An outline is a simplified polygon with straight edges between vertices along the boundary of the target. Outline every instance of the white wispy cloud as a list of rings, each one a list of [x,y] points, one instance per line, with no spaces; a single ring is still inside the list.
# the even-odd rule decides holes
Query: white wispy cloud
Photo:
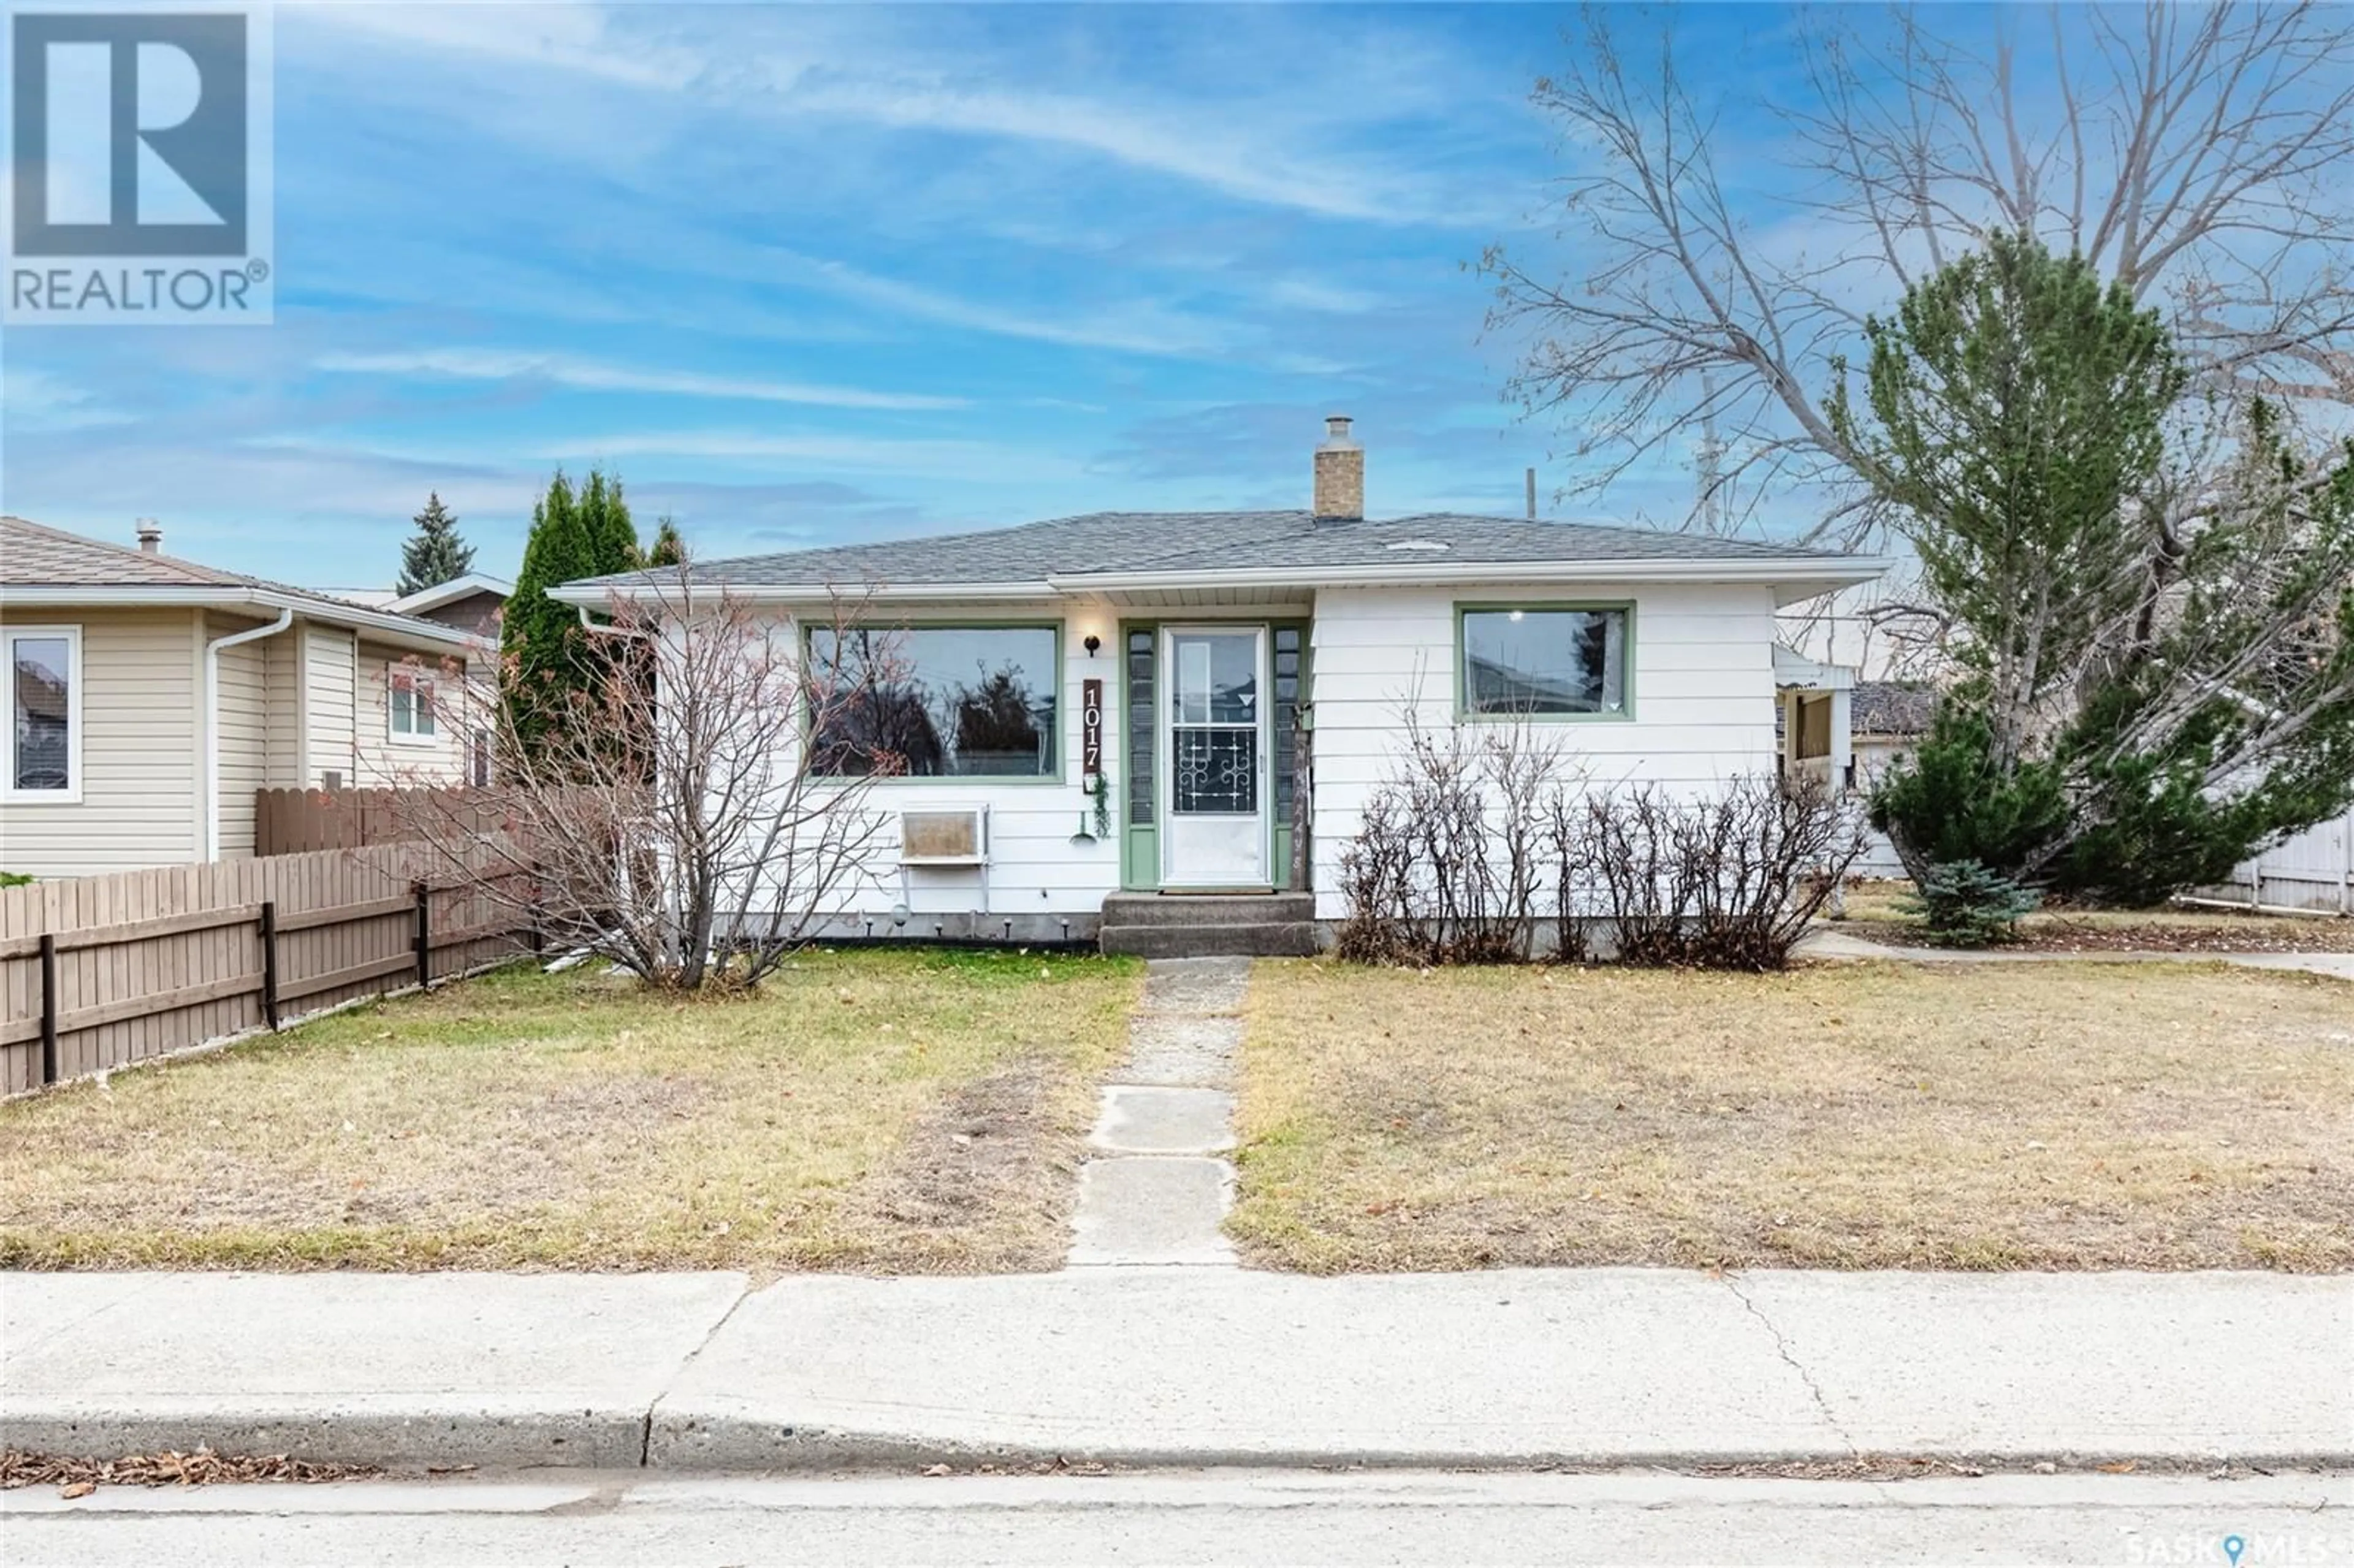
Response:
[[[1079,461],[1047,451],[1019,449],[997,442],[716,429],[622,431],[541,442],[528,455],[544,461],[604,461],[648,457],[813,465],[833,470],[890,474],[919,471],[971,480],[1013,477],[1036,480],[1068,478],[1086,471]]]
[[[618,37],[614,15],[600,5],[567,2],[525,5],[468,3],[462,0],[431,5],[398,0],[395,3],[330,5],[301,7],[300,21],[356,32],[380,43],[401,45],[445,58],[464,53],[513,65],[538,66],[654,90],[675,90],[692,82],[704,68],[701,57],[693,50]]]
[[[0,423],[8,432],[60,431],[113,426],[131,422],[133,416],[109,406],[91,390],[43,369],[18,362],[0,367]]]
[[[315,367],[325,372],[482,381],[535,380],[582,390],[644,393],[706,398],[754,400],[869,410],[938,410],[968,407],[970,400],[954,397],[873,391],[858,388],[620,366],[562,355],[527,351],[455,347],[418,351],[331,354],[314,361]]]
[[[1395,109],[1394,95],[1322,90],[1313,51],[1274,82],[1236,85],[1223,69],[1215,91],[1167,95],[1129,81],[1118,96],[1051,86],[1005,85],[1037,70],[1037,58],[893,16],[795,7],[778,13],[777,32],[754,41],[689,37],[687,12],[652,12],[650,26],[627,8],[552,2],[521,6],[467,5],[343,5],[304,9],[306,18],[448,59],[467,55],[503,66],[561,71],[666,98],[691,90],[697,108],[762,116],[847,122],[885,131],[922,132],[1061,148],[1171,178],[1240,201],[1319,217],[1396,226],[1456,220],[1462,196],[1425,173],[1355,143],[1361,132],[1376,130]]]
[[[1363,163],[1309,158],[1223,131],[1211,119],[1226,120],[1219,111],[1152,112],[1066,93],[977,90],[872,81],[787,90],[773,101],[784,111],[846,118],[893,129],[934,131],[1053,144],[1109,158],[1123,164],[1191,182],[1236,199],[1324,217],[1384,222],[1414,222],[1428,217],[1427,196],[1418,182],[1389,175]]]
[[[1325,278],[1295,276],[1274,279],[1264,286],[1263,294],[1267,302],[1278,306],[1334,314],[1363,314],[1379,309],[1388,302],[1383,295],[1369,290],[1353,288]]]
[[[1224,353],[1233,346],[1233,330],[1223,323],[1180,313],[1149,302],[1049,316],[1002,307],[872,273],[839,260],[811,261],[809,278],[830,291],[896,313],[974,331],[1076,347],[1101,348],[1151,355],[1184,356]]]
[[[525,437],[487,446],[463,440],[390,441],[334,434],[260,436],[235,444],[240,450],[294,458],[325,458],[398,466],[420,471],[450,471],[496,472],[515,469],[543,472],[548,465],[583,466],[634,459],[793,466],[801,469],[892,475],[920,473],[970,482],[991,480],[1038,482],[1083,476],[1087,471],[1079,459],[1040,448],[994,441],[711,428],[627,429],[574,435]]]

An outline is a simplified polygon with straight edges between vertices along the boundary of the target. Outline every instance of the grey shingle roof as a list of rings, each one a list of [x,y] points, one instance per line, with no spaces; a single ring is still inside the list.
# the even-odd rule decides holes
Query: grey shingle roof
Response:
[[[0,516],[0,582],[11,586],[218,586],[249,581],[174,557],[87,538],[12,516]]]
[[[1926,735],[1936,705],[1938,693],[1932,687],[1908,683],[1886,682],[1861,682],[1853,688],[1850,700],[1850,733],[1857,735],[1907,737]]]
[[[315,606],[322,615],[362,613],[384,621],[407,623],[424,634],[447,637],[452,628],[309,589],[207,567],[158,552],[148,552],[69,533],[11,515],[0,515],[0,588],[88,588],[92,589],[217,588],[259,589]]]
[[[693,580],[716,587],[802,587],[878,583],[1000,583],[1107,574],[1290,568],[1324,569],[1399,565],[1412,561],[1504,566],[1584,561],[1843,562],[1845,556],[1754,542],[1637,528],[1444,514],[1351,521],[1318,520],[1306,511],[1153,514],[1095,513],[978,533],[831,547],[695,563]],[[625,575],[587,580],[578,586],[620,585]]]

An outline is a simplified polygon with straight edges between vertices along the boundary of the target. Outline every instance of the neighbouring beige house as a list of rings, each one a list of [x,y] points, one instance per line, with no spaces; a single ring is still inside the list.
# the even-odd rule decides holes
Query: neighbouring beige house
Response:
[[[254,853],[257,789],[465,781],[482,743],[445,695],[483,648],[472,630],[194,564],[161,553],[161,529],[142,525],[138,549],[111,545],[11,517],[0,517],[0,654],[11,674],[9,722],[0,733],[0,871],[50,877],[229,858]]]

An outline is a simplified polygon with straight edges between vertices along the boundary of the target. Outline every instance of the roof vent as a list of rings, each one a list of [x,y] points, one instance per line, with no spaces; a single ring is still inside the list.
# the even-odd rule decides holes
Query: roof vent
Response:
[[[139,518],[136,524],[136,538],[141,551],[149,554],[160,554],[164,535],[163,529],[154,518]]]
[[[1451,546],[1446,542],[1421,538],[1414,538],[1393,542],[1386,545],[1384,548],[1392,551],[1441,553],[1447,551]]]

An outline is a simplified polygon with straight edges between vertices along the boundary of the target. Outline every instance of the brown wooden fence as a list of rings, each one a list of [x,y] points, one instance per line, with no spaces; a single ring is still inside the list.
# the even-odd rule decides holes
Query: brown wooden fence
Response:
[[[465,972],[533,944],[516,912],[475,886],[420,881],[431,860],[421,846],[393,845],[171,867],[0,889],[0,1093],[12,1093],[149,1058],[364,997]]]
[[[262,789],[256,791],[256,855],[269,857],[334,849],[349,849],[444,836],[452,832],[493,832],[503,825],[490,796],[461,788],[405,789],[356,788],[335,789]]]

